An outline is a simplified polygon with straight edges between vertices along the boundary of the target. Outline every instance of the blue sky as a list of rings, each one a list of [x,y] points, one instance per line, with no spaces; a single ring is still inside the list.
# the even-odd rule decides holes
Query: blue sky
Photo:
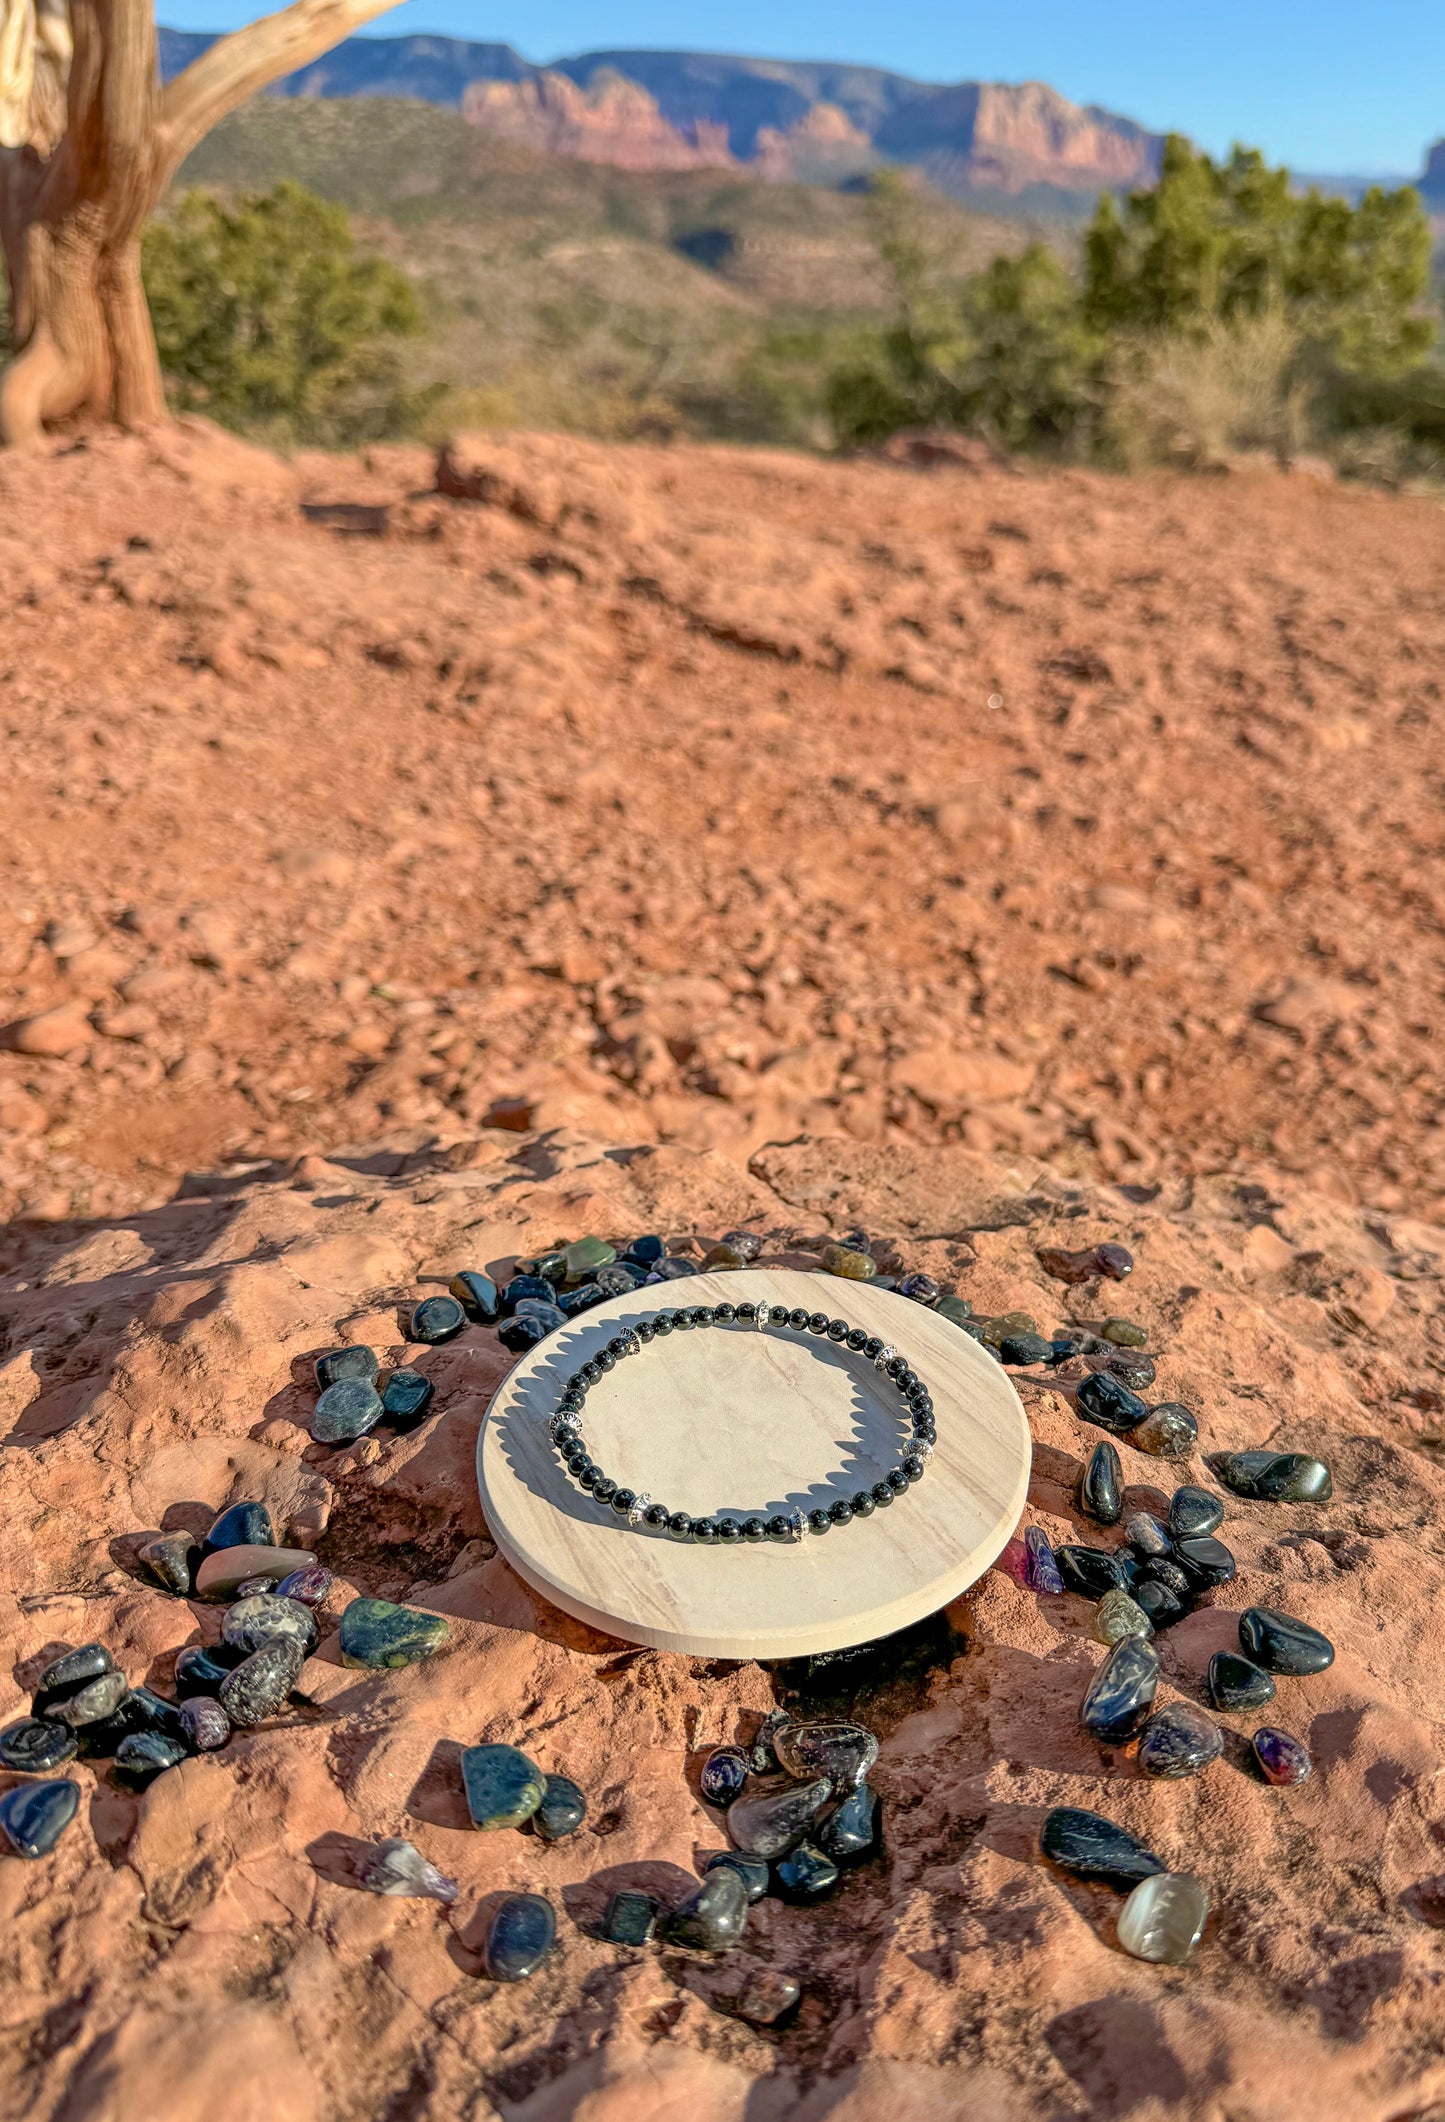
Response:
[[[1293,167],[1327,173],[1417,171],[1426,143],[1445,133],[1445,10],[1438,0],[1308,0],[1195,0],[1188,6],[1141,0],[994,0],[985,8],[954,0],[872,0],[695,0],[686,11],[658,0],[410,0],[374,25],[373,35],[426,31],[511,43],[533,61],[595,48],[688,48],[783,57],[845,59],[889,67],[927,80],[1041,78],[1077,101],[1100,103],[1158,129],[1179,128],[1216,152],[1240,138]],[[176,28],[230,27],[254,11],[236,0],[160,0],[160,18]]]

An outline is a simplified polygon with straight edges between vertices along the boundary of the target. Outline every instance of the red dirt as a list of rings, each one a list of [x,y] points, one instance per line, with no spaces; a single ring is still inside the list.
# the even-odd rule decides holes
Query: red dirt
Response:
[[[575,1119],[624,1138],[748,1149],[799,1130],[1028,1149],[1070,1170],[1150,1183],[1165,1172],[1273,1167],[1387,1211],[1445,1201],[1438,1034],[1445,519],[1436,505],[1265,475],[1189,481],[813,461],[716,449],[612,449],[550,438],[471,444],[458,454],[480,501],[439,497],[422,451],[284,465],[193,425],[157,442],[112,441],[1,469],[7,828],[0,863],[0,1205],[48,1218],[161,1200],[184,1167],[485,1122]]]

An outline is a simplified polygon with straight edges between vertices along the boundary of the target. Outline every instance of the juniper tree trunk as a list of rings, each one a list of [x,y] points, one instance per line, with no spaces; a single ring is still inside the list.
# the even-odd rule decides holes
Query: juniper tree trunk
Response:
[[[70,0],[71,56],[59,137],[0,152],[0,237],[10,284],[14,359],[0,376],[0,444],[37,447],[48,425],[77,415],[137,429],[167,417],[161,370],[141,278],[141,239],[147,221],[186,155],[221,118],[258,90],[317,56],[397,0],[305,0],[221,39],[162,91],[152,0]]]

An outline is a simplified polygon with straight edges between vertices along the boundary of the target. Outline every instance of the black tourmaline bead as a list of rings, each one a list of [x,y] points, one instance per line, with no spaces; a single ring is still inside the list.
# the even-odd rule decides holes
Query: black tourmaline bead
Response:
[[[781,1304],[771,1304],[767,1308],[768,1317],[772,1320],[774,1326],[786,1326],[790,1315],[786,1307]]]
[[[696,1306],[690,1308],[689,1313],[690,1320],[693,1326],[698,1327],[710,1325],[713,1321],[713,1308],[708,1306]]]
[[[786,1322],[791,1328],[801,1331],[807,1329],[809,1314],[800,1307],[792,1310],[786,1314]]]
[[[610,1346],[604,1346],[593,1360],[604,1373],[614,1368],[617,1358]]]
[[[732,1304],[722,1303],[713,1308],[713,1317],[716,1323],[731,1323],[737,1315],[737,1309]]]
[[[745,1540],[752,1542],[761,1542],[766,1536],[766,1523],[761,1517],[751,1516],[743,1521],[742,1529]]]
[[[756,1307],[752,1302],[744,1301],[735,1307],[736,1318],[740,1321],[745,1323],[754,1321],[756,1316]]]
[[[667,1335],[673,1330],[674,1318],[674,1313],[670,1311],[663,1311],[656,1316],[652,1323],[652,1330],[655,1335]]]
[[[835,1319],[829,1322],[827,1329],[828,1338],[837,1343],[845,1343],[850,1332],[846,1321]]]
[[[854,1514],[854,1507],[851,1501],[841,1497],[830,1506],[827,1514],[832,1524],[839,1526],[849,1524]]]
[[[693,1532],[693,1521],[690,1514],[681,1511],[672,1513],[668,1520],[668,1535],[675,1540],[686,1541],[691,1539]]]
[[[713,1517],[704,1517],[693,1520],[692,1539],[700,1544],[716,1544],[719,1537],[719,1521]]]
[[[926,1468],[922,1457],[911,1453],[902,1461],[902,1471],[908,1483],[912,1484],[923,1478]]]
[[[595,1357],[588,1360],[582,1365],[578,1374],[580,1378],[590,1385],[598,1380],[603,1374],[603,1367],[599,1360]]]
[[[674,1329],[678,1331],[692,1330],[696,1323],[695,1315],[691,1307],[676,1310],[673,1314]]]
[[[609,1503],[616,1492],[617,1485],[609,1476],[601,1475],[593,1479],[592,1488],[593,1492],[599,1502]]]
[[[894,1355],[885,1366],[885,1374],[897,1382],[907,1374],[908,1368],[906,1361],[903,1357]]]
[[[859,1517],[866,1517],[871,1515],[876,1506],[871,1490],[861,1490],[851,1499],[853,1514]]]
[[[648,1506],[643,1515],[643,1522],[652,1529],[659,1530],[668,1525],[670,1515],[665,1506],[655,1503]]]
[[[833,1521],[829,1510],[819,1508],[813,1510],[808,1514],[810,1527],[813,1533],[819,1535],[826,1533],[831,1529]]]
[[[820,1311],[808,1315],[806,1324],[809,1331],[816,1335],[826,1335],[829,1324],[827,1315]]]
[[[718,1536],[721,1544],[736,1544],[743,1538],[743,1528],[737,1519],[723,1516],[718,1522]]]
[[[590,1461],[579,1471],[576,1477],[580,1486],[588,1490],[592,1490],[596,1482],[601,1479],[605,1479],[600,1468]]]
[[[863,1353],[871,1359],[876,1358],[881,1353],[884,1343],[876,1336],[868,1336],[864,1341]]]
[[[901,1494],[905,1492],[909,1484],[909,1478],[904,1468],[901,1466],[890,1471],[887,1477],[887,1482],[895,1494]]]
[[[579,1475],[590,1463],[590,1458],[585,1448],[581,1447],[567,1453],[566,1463],[570,1472],[575,1475]]]
[[[894,1491],[887,1480],[883,1480],[873,1486],[871,1493],[874,1503],[879,1507],[888,1507],[894,1499]]]
[[[636,1499],[635,1492],[625,1488],[617,1488],[610,1499],[611,1508],[619,1517],[626,1518]]]
[[[781,1542],[791,1539],[793,1529],[790,1518],[784,1514],[775,1514],[767,1520],[767,1535],[770,1539]]]
[[[846,1345],[855,1352],[863,1352],[868,1338],[863,1328],[851,1328],[848,1333],[846,1339]]]

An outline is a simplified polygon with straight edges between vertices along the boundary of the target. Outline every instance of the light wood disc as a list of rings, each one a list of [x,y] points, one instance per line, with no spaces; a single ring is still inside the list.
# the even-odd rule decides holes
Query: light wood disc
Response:
[[[730,1659],[773,1659],[840,1648],[885,1635],[936,1611],[977,1579],[1017,1526],[1026,1494],[1032,1446],[1023,1406],[1006,1373],[968,1336],[929,1309],[867,1284],[791,1270],[738,1270],[698,1275],[604,1301],[524,1355],[494,1397],[478,1442],[478,1477],[488,1523],[502,1553],[528,1584],[570,1615],[613,1635],[658,1648]],[[576,1485],[559,1460],[546,1430],[566,1378],[620,1328],[667,1307],[748,1300],[829,1312],[894,1343],[930,1387],[939,1435],[924,1478],[890,1507],[802,1542],[701,1546],[634,1529]],[[620,1483],[690,1515],[762,1515],[822,1507],[878,1482],[897,1461],[907,1428],[900,1399],[867,1359],[821,1337],[738,1325],[671,1333],[621,1361],[588,1392],[581,1428],[590,1453]]]

